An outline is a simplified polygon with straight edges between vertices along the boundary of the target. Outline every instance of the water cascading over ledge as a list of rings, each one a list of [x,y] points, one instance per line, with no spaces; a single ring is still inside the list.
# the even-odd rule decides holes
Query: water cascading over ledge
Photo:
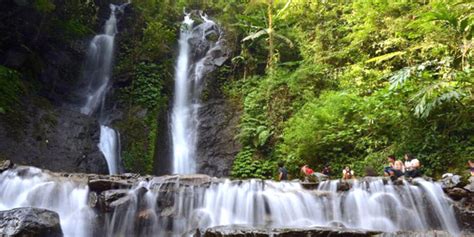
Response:
[[[100,126],[100,142],[98,145],[106,160],[108,165],[109,174],[116,174],[120,172],[120,137],[118,131],[108,126],[109,118],[104,108],[105,100],[108,89],[109,90],[113,64],[115,35],[117,34],[117,12],[122,12],[129,3],[126,3],[119,6],[111,4],[110,9],[111,13],[109,19],[105,22],[103,34],[96,35],[90,43],[84,68],[83,77],[87,84],[85,91],[84,90],[85,100],[84,105],[80,108],[81,113],[88,115],[98,114]]]
[[[385,232],[412,231],[419,233],[432,230],[443,230],[453,236],[458,236],[462,233],[450,202],[439,184],[417,178],[413,183],[403,182],[395,184],[381,178],[362,179],[346,183],[337,180],[321,183],[317,189],[306,189],[298,182],[281,182],[254,180],[236,181],[214,178],[204,175],[172,176],[155,177],[131,175],[113,176],[89,174],[71,174],[51,173],[32,167],[15,167],[0,173],[0,210],[29,206],[44,208],[58,212],[65,236],[192,236],[198,228],[202,232],[211,227],[237,225],[244,225],[250,228],[312,228],[319,227],[357,229]],[[346,191],[338,191],[342,185],[346,185]]]
[[[201,12],[195,11],[186,14],[182,23],[179,40],[179,52],[176,63],[174,100],[171,118],[172,152],[172,174],[189,174],[196,173],[198,167],[196,167],[196,145],[199,138],[198,129],[200,120],[198,115],[198,111],[200,107],[200,98],[205,76],[212,71],[224,61],[216,62],[216,55],[222,55],[223,33],[218,25]],[[198,25],[192,16],[198,17],[200,22]]]

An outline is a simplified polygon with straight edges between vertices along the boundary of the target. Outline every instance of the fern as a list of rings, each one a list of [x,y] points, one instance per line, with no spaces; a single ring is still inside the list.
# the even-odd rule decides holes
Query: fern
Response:
[[[398,71],[397,71],[389,78],[390,84],[389,90],[393,90],[398,88],[400,87],[411,77],[413,69],[412,67],[406,67],[402,69]]]

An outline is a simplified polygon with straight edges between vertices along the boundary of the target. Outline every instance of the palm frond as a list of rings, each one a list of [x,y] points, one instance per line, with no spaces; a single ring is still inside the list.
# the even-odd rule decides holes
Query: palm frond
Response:
[[[241,40],[241,42],[245,42],[251,40],[253,41],[254,40],[266,34],[268,34],[268,30],[267,29],[263,29],[259,31],[258,31],[247,36]]]

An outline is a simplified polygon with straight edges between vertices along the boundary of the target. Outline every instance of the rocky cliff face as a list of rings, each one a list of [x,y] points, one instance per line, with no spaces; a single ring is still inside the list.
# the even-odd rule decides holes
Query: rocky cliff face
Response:
[[[76,93],[88,44],[93,34],[92,30],[100,30],[101,24],[109,13],[109,1],[100,1],[76,4],[62,1],[46,1],[43,6],[35,1],[21,1],[7,0],[2,2],[0,15],[7,16],[2,22],[0,29],[4,32],[8,32],[0,40],[0,64],[8,68],[14,69],[22,74],[21,80],[27,91],[17,99],[16,113],[10,114],[0,114],[0,158],[7,158],[21,164],[28,164],[57,171],[107,173],[107,165],[97,146],[99,139],[99,125],[95,119],[83,115],[78,112],[79,97]],[[85,32],[86,27],[90,30]]]
[[[238,132],[238,125],[240,117],[239,112],[232,107],[226,99],[213,98],[204,103],[199,112],[201,120],[199,128],[199,135],[197,154],[197,162],[199,169],[199,173],[209,174],[207,175],[222,177],[229,176],[234,159],[241,147],[240,143],[235,137]]]
[[[233,161],[240,148],[240,144],[235,137],[238,132],[237,126],[239,122],[240,114],[229,102],[225,97],[222,91],[222,78],[219,78],[219,71],[225,64],[229,58],[231,53],[231,47],[225,37],[225,32],[221,29],[216,29],[217,35],[207,35],[206,40],[202,37],[192,38],[189,42],[193,49],[193,58],[201,55],[207,51],[215,38],[217,44],[208,52],[203,64],[202,74],[204,73],[201,98],[202,102],[198,112],[199,114],[198,137],[196,155],[197,168],[199,173],[220,177],[229,176]]]
[[[99,142],[99,126],[95,118],[86,116],[78,112],[62,108],[42,108],[31,105],[26,107],[27,115],[22,127],[12,129],[8,123],[0,123],[0,155],[7,157],[16,163],[31,165],[56,171],[75,172],[108,173],[107,165],[104,158],[97,146]]]

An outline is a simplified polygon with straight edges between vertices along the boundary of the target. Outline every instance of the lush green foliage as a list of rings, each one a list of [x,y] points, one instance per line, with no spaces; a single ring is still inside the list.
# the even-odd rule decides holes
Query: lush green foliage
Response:
[[[397,1],[383,0],[357,0],[344,2],[301,0],[224,0],[202,1],[143,0],[133,2],[133,17],[127,18],[127,30],[120,32],[120,48],[113,77],[122,88],[118,97],[126,108],[123,118],[117,125],[123,136],[123,157],[128,171],[147,173],[151,172],[158,126],[165,126],[157,122],[170,97],[176,44],[183,8],[203,10],[225,27],[226,37],[234,55],[218,74],[219,80],[224,81],[223,89],[227,96],[242,113],[238,137],[243,147],[232,166],[232,176],[240,178],[266,178],[275,177],[277,161],[285,161],[290,172],[296,174],[301,163],[306,163],[318,170],[325,164],[330,164],[337,173],[344,165],[351,165],[360,175],[367,166],[380,171],[388,154],[395,154],[399,157],[406,152],[413,153],[422,161],[425,174],[437,176],[446,171],[462,172],[466,160],[474,157],[474,131],[473,62],[474,4],[468,0]],[[65,3],[49,0],[35,0],[32,5],[43,18],[37,30],[58,36],[66,43],[91,34],[97,22],[97,9],[93,1],[70,0]],[[23,91],[19,74],[0,66],[1,99],[0,112],[7,113]],[[0,38],[0,43],[15,41],[14,34]],[[33,56],[35,49],[27,44]]]
[[[122,137],[122,160],[127,171],[132,171],[136,173],[152,173],[154,158],[154,149],[156,142],[156,133],[158,124],[156,118],[157,112],[145,114],[143,110],[139,107],[131,107],[125,117],[117,125],[120,131],[124,131],[127,137]]]
[[[248,166],[257,166],[252,161],[263,162],[283,160],[291,172],[296,173],[301,163],[307,163],[318,170],[325,164],[329,164],[337,171],[350,164],[360,175],[367,166],[380,171],[388,154],[395,154],[400,157],[407,152],[415,154],[423,163],[425,175],[437,175],[449,171],[462,172],[466,161],[474,156],[473,124],[472,117],[474,113],[472,62],[473,58],[472,34],[474,26],[473,4],[468,1],[368,1],[362,0],[344,4],[316,1],[294,0],[279,17],[279,33],[288,36],[298,49],[292,50],[282,42],[276,46],[282,56],[274,71],[265,73],[266,54],[258,44],[245,45],[240,55],[233,60],[242,79],[232,82],[226,87],[231,95],[240,99],[243,106],[240,139],[245,147],[234,163],[233,176],[247,178],[249,173],[261,178],[262,174]],[[253,12],[250,16],[238,16],[237,28],[244,32],[253,27],[249,19],[256,20],[259,16],[258,12],[265,12],[267,4],[248,4],[246,13]],[[274,7],[275,13],[282,4],[277,2]],[[250,64],[244,62],[250,60],[255,61]]]
[[[2,96],[0,102],[0,114],[4,114],[13,111],[15,107],[19,105],[19,99],[21,95],[25,92],[25,88],[20,79],[20,74],[16,71],[0,65],[0,93]]]

